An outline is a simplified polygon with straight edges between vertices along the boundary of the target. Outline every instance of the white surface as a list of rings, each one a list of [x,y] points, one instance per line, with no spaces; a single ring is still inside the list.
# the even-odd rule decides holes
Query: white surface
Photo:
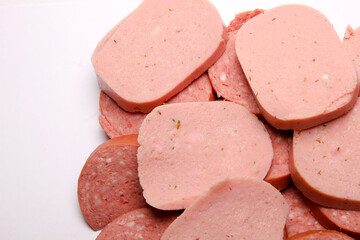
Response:
[[[97,43],[108,30],[138,5],[141,1],[64,1],[32,1],[19,0],[15,1],[0,1],[0,106],[2,113],[0,120],[0,227],[0,239],[95,239],[98,233],[91,230],[83,219],[77,203],[77,180],[83,165],[94,148],[107,139],[98,123],[98,99],[99,93],[95,74],[90,62],[91,54]],[[360,26],[359,1],[312,1],[295,1],[315,7],[328,17],[342,38],[346,27],[349,23],[354,27]],[[264,1],[212,0],[227,24],[239,12],[256,8],[271,8],[289,1]]]

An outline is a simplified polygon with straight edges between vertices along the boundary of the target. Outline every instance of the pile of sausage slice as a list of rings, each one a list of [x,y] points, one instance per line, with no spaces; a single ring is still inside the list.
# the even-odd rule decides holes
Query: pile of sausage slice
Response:
[[[96,239],[279,239],[360,239],[360,116],[359,87],[360,65],[360,29],[347,28],[342,42],[328,19],[315,9],[301,5],[284,5],[268,10],[257,9],[241,13],[226,27],[215,7],[207,0],[146,0],[128,16],[122,20],[100,41],[93,54],[92,59],[101,90],[99,124],[110,139],[96,148],[86,161],[78,180],[78,200],[84,218],[93,230],[102,230]]]

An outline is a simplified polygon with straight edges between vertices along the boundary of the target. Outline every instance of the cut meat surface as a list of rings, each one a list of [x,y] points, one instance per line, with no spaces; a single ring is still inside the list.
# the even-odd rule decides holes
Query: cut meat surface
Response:
[[[308,198],[314,202],[324,206],[335,208],[353,210],[360,210],[360,167],[359,163],[360,153],[360,134],[360,102],[357,102],[354,108],[347,114],[337,119],[322,125],[307,130],[299,131],[294,131],[292,150],[289,166],[292,179],[299,190]]]
[[[310,209],[312,213],[319,222],[328,229],[340,231],[345,233],[357,239],[360,239],[360,211],[343,210],[339,209],[331,208],[324,207],[307,200],[306,204]]]
[[[354,67],[333,27],[326,17],[316,10],[306,6],[293,4],[295,5],[285,5],[269,10],[246,22],[238,31],[235,43],[236,52],[258,105],[265,119],[273,126],[278,129],[304,129],[313,127],[336,118],[348,112],[355,104],[359,91],[359,85]]]
[[[272,161],[270,169],[266,176],[264,180],[270,183],[276,188],[280,190],[286,187],[291,181],[289,169],[289,149],[290,145],[289,145],[292,136],[291,132],[287,131],[283,131],[275,129],[265,122],[264,124],[266,128],[269,133],[273,147],[274,157]]]
[[[256,9],[252,11],[248,11],[237,14],[233,20],[232,20],[227,28],[227,31],[230,32],[240,29],[243,24],[252,18],[264,12],[264,10],[262,9]]]
[[[97,240],[147,240],[159,240],[161,236],[166,229],[179,215],[178,213],[174,212],[169,212],[161,211],[148,207],[134,210],[120,216],[113,221],[104,228],[96,239]]]
[[[315,231],[310,231],[298,234],[294,236],[287,239],[288,240],[354,240],[354,239],[340,232],[329,230],[313,230]]]
[[[102,128],[109,137],[112,138],[117,137],[123,135],[134,134],[138,134],[141,124],[146,116],[146,114],[140,113],[131,113],[127,112],[122,109],[109,97],[101,90],[99,102],[101,115],[99,117],[99,122]],[[203,75],[193,82],[182,91],[168,101],[168,103],[185,102],[196,102],[209,101],[214,100],[214,96],[210,81],[207,74],[203,74]]]
[[[223,101],[214,101],[199,103],[179,103],[160,106],[153,110],[145,119],[140,129],[138,140],[140,144],[138,151],[139,174],[140,182],[144,190],[144,197],[149,204],[160,209],[167,210],[184,209],[202,194],[207,191],[210,186],[227,177],[246,176],[256,177],[263,179],[269,170],[273,156],[273,151],[269,135],[264,126],[257,118],[243,107],[234,103]]]
[[[184,0],[180,1],[172,0],[148,0],[142,2],[140,6],[124,19],[102,39],[93,53],[92,62],[99,79],[99,87],[123,109],[129,112],[141,112],[148,113],[155,107],[170,99],[206,71],[222,54],[226,48],[227,31],[219,14],[214,6],[208,0]]]
[[[214,89],[216,92],[218,97],[222,97],[227,100],[244,106],[251,112],[255,114],[261,114],[253,96],[246,78],[238,60],[235,50],[235,37],[238,29],[249,19],[263,12],[263,10],[256,9],[256,10],[238,14],[228,27],[228,31],[231,30],[224,54],[219,59],[208,71],[210,79]]]
[[[97,230],[101,229],[115,218],[124,213],[147,205],[142,195],[142,189],[139,183],[138,176],[136,155],[138,146],[137,139],[137,135],[128,135],[109,140],[95,149],[88,159],[83,168],[78,181],[78,199],[81,211],[85,219],[92,229]]]
[[[354,65],[358,75],[358,78],[360,78],[360,27],[354,30],[349,25],[346,30],[344,38],[343,43],[350,56],[351,60]]]
[[[322,230],[326,229],[311,215],[310,209],[306,206],[304,197],[298,189],[292,185],[281,191],[286,201],[290,208],[289,213],[287,217],[286,223],[287,237],[291,237],[297,234],[313,230]]]
[[[203,240],[222,239],[243,239],[262,240],[266,239],[273,240],[283,240],[283,231],[287,214],[288,214],[288,207],[284,199],[278,191],[269,184],[259,179],[251,178],[235,178],[233,179],[228,179],[216,184],[207,192],[185,210],[168,228],[164,233],[161,240],[168,240],[199,239]]]

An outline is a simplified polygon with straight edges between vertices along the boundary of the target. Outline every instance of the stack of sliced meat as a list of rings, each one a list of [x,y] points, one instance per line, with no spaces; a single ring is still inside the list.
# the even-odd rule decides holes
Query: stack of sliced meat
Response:
[[[100,42],[91,58],[101,86],[99,124],[111,139],[101,145],[90,155],[80,175],[78,185],[78,199],[84,218],[94,230],[102,230],[97,239],[294,239],[360,239],[360,151],[360,111],[358,78],[360,71],[360,32],[349,27],[342,44],[327,18],[312,8],[300,5],[285,5],[266,11],[258,9],[238,14],[226,29],[218,12],[208,0],[146,0],[131,14],[114,27]]]

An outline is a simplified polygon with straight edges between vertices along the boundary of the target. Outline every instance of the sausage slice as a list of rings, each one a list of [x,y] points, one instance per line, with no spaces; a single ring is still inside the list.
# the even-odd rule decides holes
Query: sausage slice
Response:
[[[333,27],[326,17],[316,10],[306,6],[293,4],[294,5],[284,5],[270,10],[251,19],[242,26],[237,33],[235,45],[237,55],[261,111],[266,120],[274,127],[280,129],[306,129],[334,119],[348,112],[355,104],[359,91],[359,85],[354,67]]]
[[[161,240],[171,240],[196,239],[200,240],[221,239],[244,239],[261,240],[265,239],[272,240],[283,240],[283,231],[287,214],[288,214],[288,207],[282,195],[273,187],[269,184],[259,179],[251,178],[234,178],[225,180],[214,185],[209,190],[185,210],[168,228],[164,233]]]
[[[81,211],[85,219],[92,229],[97,230],[101,229],[121,214],[147,205],[142,195],[142,189],[139,183],[138,176],[136,155],[138,146],[137,140],[137,135],[127,135],[121,137],[112,139],[102,144],[90,155],[81,172],[78,182],[78,199]]]
[[[212,185],[226,177],[251,176],[263,179],[269,170],[273,156],[273,150],[269,135],[264,126],[256,117],[243,107],[234,103],[223,101],[212,101],[214,102],[179,103],[160,106],[154,109],[145,119],[140,129],[138,140],[140,144],[138,151],[139,174],[140,182],[144,190],[144,197],[151,206],[164,210],[184,209],[205,192]]]
[[[102,39],[93,53],[92,62],[99,79],[100,88],[108,95],[123,109],[129,112],[142,112],[147,113],[157,106],[174,96],[202,74],[221,56],[225,49],[227,36],[226,29],[216,8],[207,0],[147,0],[142,2],[140,6],[124,19]]]
[[[354,239],[340,232],[335,231],[331,230],[312,230],[314,231],[310,231],[298,234],[294,236],[287,239],[288,240],[330,240],[328,239],[335,240],[354,240]]]
[[[299,190],[308,198],[314,202],[324,206],[335,208],[353,210],[360,210],[360,166],[359,162],[360,156],[360,133],[360,102],[358,101],[353,109],[348,113],[340,118],[319,126],[306,130],[298,131],[294,131],[292,150],[289,166],[292,179]]]

